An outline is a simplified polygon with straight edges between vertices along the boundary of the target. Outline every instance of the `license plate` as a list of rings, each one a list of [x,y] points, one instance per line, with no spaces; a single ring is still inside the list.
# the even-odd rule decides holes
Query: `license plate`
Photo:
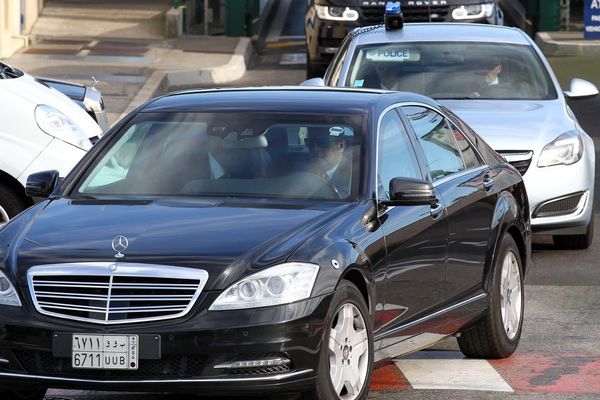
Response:
[[[137,335],[101,335],[73,334],[72,339],[72,367],[75,369],[96,369],[119,370],[138,370],[138,345],[139,339]]]

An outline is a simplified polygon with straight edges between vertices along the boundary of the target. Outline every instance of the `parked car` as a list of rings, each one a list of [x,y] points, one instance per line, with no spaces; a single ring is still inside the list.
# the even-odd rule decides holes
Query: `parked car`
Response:
[[[101,92],[94,87],[87,86],[71,82],[68,82],[52,78],[42,77],[36,77],[37,82],[57,90],[67,96],[87,112],[101,128],[103,132],[107,131],[110,127],[107,114]]]
[[[406,24],[403,30],[387,30],[383,27],[357,30],[350,34],[325,76],[324,85],[366,87],[411,91],[435,98],[467,122],[495,149],[520,171],[528,189],[534,233],[552,235],[556,246],[569,249],[583,249],[591,246],[594,230],[593,208],[595,169],[595,150],[593,141],[579,124],[565,99],[589,98],[598,95],[598,89],[591,83],[574,78],[569,89],[563,93],[550,65],[536,44],[521,29],[475,24]],[[318,78],[313,84],[323,84]]]
[[[55,168],[64,177],[102,134],[101,128],[85,111],[71,100],[56,90],[37,82],[35,78],[4,63],[0,64],[0,226],[33,203],[25,194],[26,179],[31,173]]]
[[[469,357],[508,357],[518,346],[523,318],[523,283],[529,267],[531,237],[527,195],[520,174],[459,119],[432,100],[418,95],[358,89],[295,88],[191,91],[160,97],[137,109],[108,132],[57,188],[57,171],[34,173],[27,183],[28,195],[47,198],[9,222],[0,232],[0,388],[29,388],[32,399],[40,399],[47,387],[209,393],[239,395],[281,392],[304,392],[309,399],[366,399],[372,370],[377,363],[425,347],[460,331],[459,348]]]
[[[307,78],[322,76],[347,34],[355,28],[383,24],[385,9],[387,1],[339,0],[309,0],[309,4],[305,19],[305,26],[307,46]],[[504,25],[504,15],[496,0],[431,0],[427,1],[401,0],[400,3],[405,22],[471,22]]]

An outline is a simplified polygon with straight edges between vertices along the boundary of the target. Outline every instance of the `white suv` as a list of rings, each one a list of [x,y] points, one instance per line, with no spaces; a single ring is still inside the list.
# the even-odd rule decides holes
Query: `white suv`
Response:
[[[52,169],[59,171],[61,176],[65,176],[102,134],[101,128],[84,110],[60,92],[37,82],[34,77],[0,62],[0,226],[8,220],[32,204],[32,200],[26,196],[24,188],[28,175],[35,172]]]

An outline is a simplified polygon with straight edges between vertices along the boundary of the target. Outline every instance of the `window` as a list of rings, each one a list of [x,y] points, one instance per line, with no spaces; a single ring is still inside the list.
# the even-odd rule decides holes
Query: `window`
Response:
[[[95,164],[87,171],[75,193],[87,196],[208,196],[342,200],[354,199],[358,193],[362,162],[362,115],[301,114],[291,113],[260,113],[235,111],[208,113],[143,113],[137,116],[123,132],[118,134],[98,157]]]
[[[433,182],[445,176],[465,169],[463,160],[452,130],[444,117],[436,112],[427,108],[414,106],[403,107],[403,111],[408,118],[416,134],[427,159]]]
[[[492,99],[548,100],[557,98],[557,94],[548,72],[532,46],[516,44],[464,42],[403,42],[393,43],[378,43],[365,45],[357,48],[345,81],[344,86],[416,92],[437,99],[463,99],[467,98]]]
[[[418,179],[422,178],[415,154],[406,132],[398,115],[394,109],[385,114],[381,122],[379,130],[379,160],[378,173],[379,199],[389,199],[389,184],[392,179],[398,177],[405,177]]]
[[[463,160],[467,169],[477,167],[483,164],[482,163],[477,155],[477,154],[463,133],[452,123],[450,123],[453,135],[457,143],[462,155]]]

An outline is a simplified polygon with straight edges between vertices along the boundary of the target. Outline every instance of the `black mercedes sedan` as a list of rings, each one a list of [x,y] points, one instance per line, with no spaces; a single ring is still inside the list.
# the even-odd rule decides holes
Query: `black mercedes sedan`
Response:
[[[0,399],[41,399],[48,387],[232,395],[299,392],[307,399],[367,399],[372,368],[393,357],[420,349],[455,334],[466,357],[501,358],[513,354],[519,342],[524,312],[524,278],[529,266],[531,233],[527,196],[520,174],[456,116],[429,98],[413,94],[349,88],[263,88],[180,92],[155,99],[140,107],[110,130],[61,184],[55,171],[41,172],[29,177],[27,194],[44,199],[0,229]]]

